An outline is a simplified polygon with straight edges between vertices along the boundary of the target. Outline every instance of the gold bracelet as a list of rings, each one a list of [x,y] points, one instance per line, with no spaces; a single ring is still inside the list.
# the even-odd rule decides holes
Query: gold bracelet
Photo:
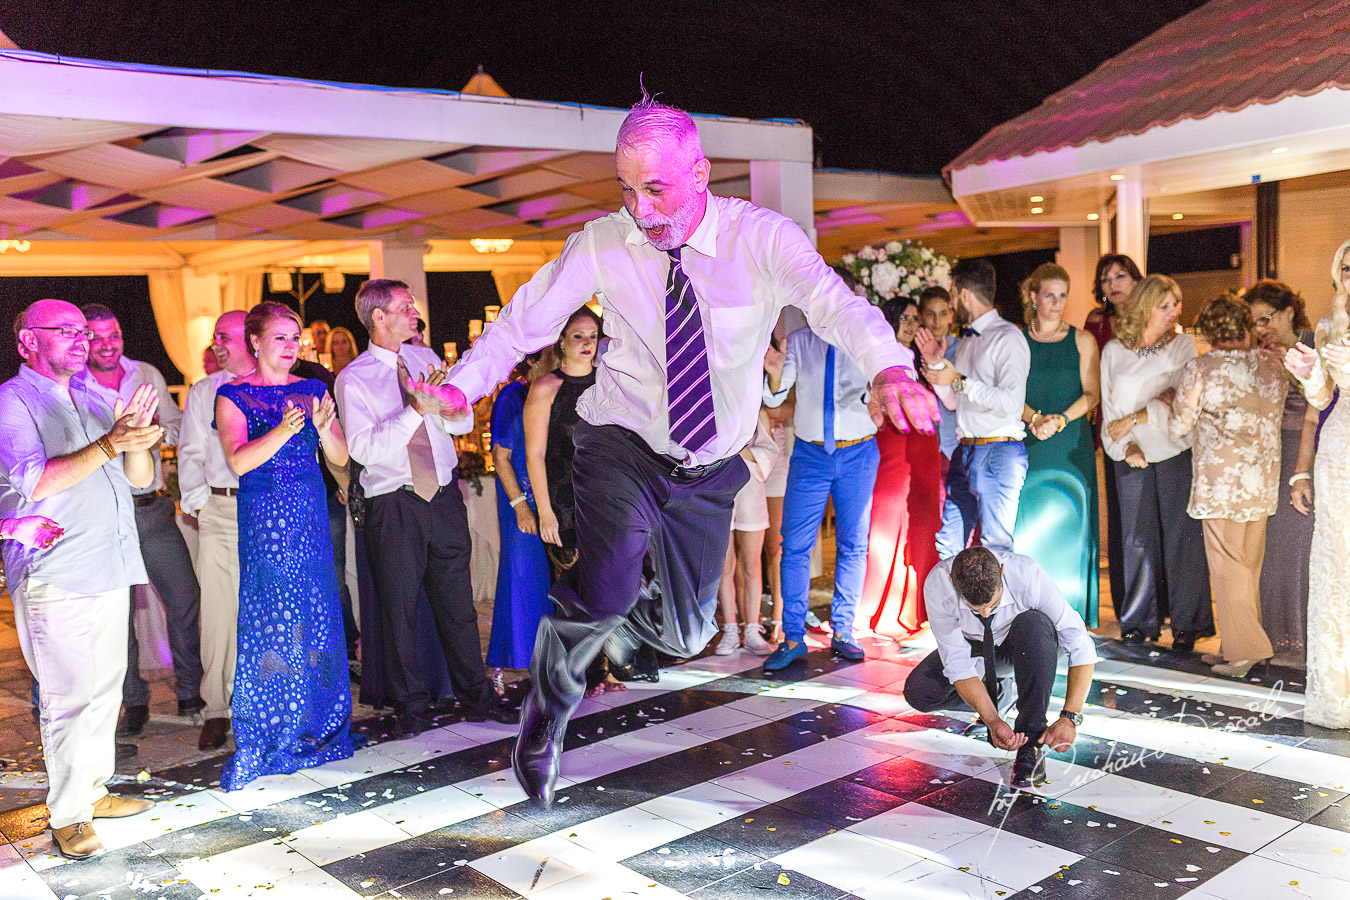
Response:
[[[1067,415],[1062,414],[1057,414],[1061,421],[1059,425],[1056,430],[1056,433],[1060,433],[1064,430],[1068,423]]]
[[[106,455],[108,459],[112,459],[116,457],[116,452],[108,435],[105,434],[99,438],[95,442]]]

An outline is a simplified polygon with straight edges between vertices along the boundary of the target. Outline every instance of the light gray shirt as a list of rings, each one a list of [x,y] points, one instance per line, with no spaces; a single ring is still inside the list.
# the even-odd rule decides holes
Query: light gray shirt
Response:
[[[165,429],[163,444],[176,447],[179,443],[181,419],[182,415],[173,396],[169,391],[164,377],[153,365],[122,356],[119,361],[123,374],[119,389],[115,391],[102,385],[88,368],[77,375],[71,380],[81,380],[102,397],[111,410],[119,398],[125,405],[130,401],[136,390],[141,384],[150,384],[154,386],[159,397],[159,404],[156,410],[156,422]],[[151,451],[154,465],[154,476],[152,482],[144,488],[132,488],[133,495],[149,494],[163,489],[160,448],[156,447]]]
[[[1052,580],[1032,558],[1008,552],[992,551],[1003,567],[1003,596],[992,614],[992,627],[996,647],[1006,639],[1014,618],[1024,611],[1035,609],[1044,613],[1055,626],[1060,646],[1068,652],[1070,666],[1095,663],[1098,659],[1094,643],[1080,615],[1069,606]],[[969,641],[983,642],[984,628],[981,619],[956,592],[950,574],[954,557],[942,561],[933,569],[925,583],[924,595],[931,628],[943,663],[945,676],[953,684],[962,679],[983,676],[983,661],[972,653]]]
[[[867,410],[868,380],[843,350],[835,349],[833,383],[827,392],[825,383],[826,357],[831,346],[807,327],[788,336],[779,390],[771,393],[766,376],[762,400],[769,408],[781,406],[793,385],[797,387],[797,399],[794,411],[794,427],[797,438],[820,443],[824,438],[824,405],[827,395],[834,408],[834,436],[836,441],[857,440],[875,434],[876,427]]]
[[[69,390],[24,364],[15,377],[0,385],[0,515],[7,517],[42,515],[65,528],[65,537],[48,550],[29,549],[14,541],[3,542],[3,553],[8,580],[17,585],[30,578],[75,593],[100,593],[148,581],[140,550],[131,491],[120,455],[107,461],[79,483],[37,502],[31,497],[49,459],[66,456],[88,446],[111,429],[114,423],[113,412],[100,396],[74,378]]]
[[[234,380],[236,376],[228,368],[204,377],[189,389],[181,425],[181,434],[178,450],[179,484],[182,510],[190,515],[198,515],[211,497],[211,488],[238,489],[239,479],[229,465],[214,421],[216,396],[219,387]]]
[[[971,323],[969,327],[979,334],[967,334],[961,341],[955,353],[955,368],[967,378],[963,393],[955,394],[950,385],[937,388],[940,396],[955,397],[958,436],[969,438],[1008,437],[1022,441],[1026,434],[1022,416],[1030,364],[1030,349],[1020,329],[1000,317],[996,310],[990,310]]]

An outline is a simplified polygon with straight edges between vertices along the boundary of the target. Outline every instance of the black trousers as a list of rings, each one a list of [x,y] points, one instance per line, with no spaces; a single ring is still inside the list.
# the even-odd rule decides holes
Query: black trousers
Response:
[[[1018,712],[1013,730],[1025,734],[1033,744],[1047,727],[1046,718],[1055,675],[1058,646],[1058,638],[1054,625],[1046,615],[1038,610],[1027,610],[1016,616],[1003,643],[996,646],[995,657],[996,673],[999,678],[999,694],[993,701],[1002,710],[1014,685],[1016,689]],[[912,670],[905,683],[904,694],[906,701],[918,711],[929,712],[940,709],[969,708],[944,673],[940,653],[934,650]],[[981,659],[982,650],[980,641],[970,640],[971,652],[977,660]]]
[[[364,537],[382,623],[385,681],[389,697],[403,715],[425,715],[432,699],[419,664],[417,608],[420,588],[425,589],[456,697],[467,707],[479,711],[488,710],[498,701],[485,673],[469,568],[471,544],[464,502],[456,483],[444,486],[429,503],[410,491],[398,490],[366,499]]]
[[[175,691],[178,701],[198,700],[203,673],[200,651],[200,589],[186,543],[176,523],[176,508],[173,500],[166,496],[158,496],[149,505],[135,507],[135,514],[141,551],[148,576],[165,607],[167,631],[175,673]],[[128,634],[128,661],[123,687],[123,703],[128,706],[149,705],[151,689],[140,673],[139,644],[134,625],[135,602],[133,593]]]
[[[577,594],[555,591],[558,614],[541,619],[531,668],[533,687],[529,701],[563,724],[579,704],[586,686],[585,669],[607,643],[612,660],[626,665],[642,643],[678,658],[700,653],[717,629],[714,620],[717,590],[728,545],[733,501],[750,474],[738,455],[697,477],[674,476],[671,464],[648,448],[635,434],[617,426],[594,426],[582,421],[575,428],[574,484],[578,535]],[[649,551],[655,574],[650,583],[643,584],[643,562]]]
[[[1115,471],[1123,543],[1125,588],[1123,596],[1113,600],[1122,632],[1137,629],[1152,639],[1159,636],[1164,616],[1170,611],[1172,632],[1212,633],[1213,623],[1210,582],[1201,521],[1191,518],[1186,511],[1192,484],[1192,455],[1189,449],[1167,460],[1136,469],[1112,459],[1111,464]]]

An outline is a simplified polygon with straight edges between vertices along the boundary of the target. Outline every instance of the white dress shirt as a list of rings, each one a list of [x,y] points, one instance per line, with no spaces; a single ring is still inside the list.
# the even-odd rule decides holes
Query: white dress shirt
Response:
[[[717,435],[695,454],[670,441],[666,388],[665,289],[670,267],[669,255],[653,247],[626,209],[587,223],[581,231],[569,237],[559,258],[545,265],[514,296],[447,379],[473,402],[506,378],[523,354],[553,343],[569,316],[594,295],[600,300],[610,344],[598,366],[596,384],[579,398],[578,413],[587,423],[620,425],[638,434],[653,450],[693,465],[709,464],[739,452],[751,439],[761,401],[762,362],[772,329],[785,305],[800,306],[813,327],[834,344],[847,350],[869,379],[888,366],[912,367],[879,311],[844,287],[796,224],[780,214],[739,200],[708,195],[705,214],[683,249],[682,266],[696,293],[708,349]]]
[[[1030,367],[1030,350],[1020,329],[1000,317],[996,310],[990,310],[971,323],[970,327],[979,334],[968,334],[962,338],[955,355],[955,367],[966,379],[965,390],[957,395],[949,385],[936,388],[939,395],[948,399],[955,396],[957,429],[960,436],[972,438],[1007,437],[1024,440],[1026,433],[1022,417],[1027,379]]]
[[[992,551],[1003,567],[1003,596],[992,614],[992,629],[996,646],[1005,642],[1015,616],[1027,610],[1041,610],[1055,626],[1060,646],[1067,651],[1070,666],[1095,663],[1098,658],[1093,641],[1080,615],[1069,606],[1052,580],[1032,558],[1004,551]],[[944,675],[952,683],[971,677],[983,677],[983,659],[973,654],[968,641],[983,642],[984,628],[981,619],[956,592],[950,574],[954,557],[942,561],[932,570],[925,583],[924,594],[930,624],[943,664]]]
[[[211,487],[238,489],[239,478],[228,464],[220,438],[214,423],[217,392],[220,386],[233,381],[236,376],[228,370],[222,370],[205,377],[189,389],[185,403],[178,454],[179,484],[182,510],[195,517],[204,508],[211,495]]]
[[[769,390],[767,375],[763,390],[763,404],[770,407],[781,407],[794,383],[798,389],[794,414],[794,431],[799,438],[814,442],[823,442],[826,356],[830,346],[808,327],[789,334],[779,389],[776,393]],[[857,440],[875,434],[876,428],[867,410],[868,380],[843,351],[835,349],[834,383],[829,393],[834,406],[834,436],[836,441]]]
[[[1149,463],[1162,462],[1190,448],[1192,438],[1187,434],[1174,442],[1169,434],[1171,406],[1155,399],[1164,390],[1178,387],[1184,365],[1196,356],[1196,347],[1192,336],[1179,334],[1160,350],[1146,357],[1139,356],[1116,339],[1109,341],[1101,355],[1102,424],[1101,435],[1104,452],[1112,459],[1123,462],[1129,443],[1137,443]],[[1114,441],[1108,434],[1106,424],[1146,408],[1149,421],[1135,426],[1123,441]]]
[[[397,359],[401,356],[414,379],[443,364],[440,358],[429,348],[404,343],[397,354],[372,342],[366,351],[342,370],[336,381],[336,398],[351,457],[362,465],[361,483],[367,497],[379,496],[413,484],[407,445],[420,425],[426,423],[439,484],[445,486],[453,481],[457,457],[452,435],[469,433],[475,424],[471,414],[451,424],[440,416],[420,415],[409,405],[405,406],[397,372]]]
[[[73,377],[84,382],[89,388],[100,396],[110,408],[115,408],[116,401],[120,399],[124,405],[130,401],[137,388],[143,384],[150,384],[154,386],[159,397],[159,404],[156,411],[156,422],[165,429],[163,444],[176,447],[180,440],[180,425],[182,415],[174,398],[167,388],[166,380],[153,365],[122,356],[118,362],[124,374],[117,391],[103,386],[88,368]],[[144,488],[132,488],[133,495],[148,494],[162,490],[164,486],[161,469],[161,455],[159,447],[155,447],[151,453],[154,465],[153,481]]]

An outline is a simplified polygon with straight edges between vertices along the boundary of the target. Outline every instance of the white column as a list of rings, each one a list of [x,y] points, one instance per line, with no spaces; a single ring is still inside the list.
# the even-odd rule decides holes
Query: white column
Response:
[[[817,238],[814,226],[813,170],[810,162],[794,162],[770,160],[751,160],[750,168],[751,202],[758,206],[777,211],[792,219],[803,229],[814,245]]]
[[[1147,273],[1147,253],[1149,218],[1148,201],[1141,182],[1137,180],[1126,180],[1118,183],[1116,189],[1116,252],[1130,256],[1143,272]]]
[[[1070,291],[1065,317],[1070,323],[1081,327],[1092,304],[1093,288],[1092,281],[1098,256],[1099,232],[1096,226],[1080,227],[1060,227],[1059,232],[1059,247],[1055,261],[1068,272],[1071,280]]]
[[[407,284],[416,299],[422,318],[430,325],[426,293],[426,276],[423,259],[427,243],[423,240],[405,242],[385,241],[370,241],[369,246],[371,278],[386,278],[400,280]]]

